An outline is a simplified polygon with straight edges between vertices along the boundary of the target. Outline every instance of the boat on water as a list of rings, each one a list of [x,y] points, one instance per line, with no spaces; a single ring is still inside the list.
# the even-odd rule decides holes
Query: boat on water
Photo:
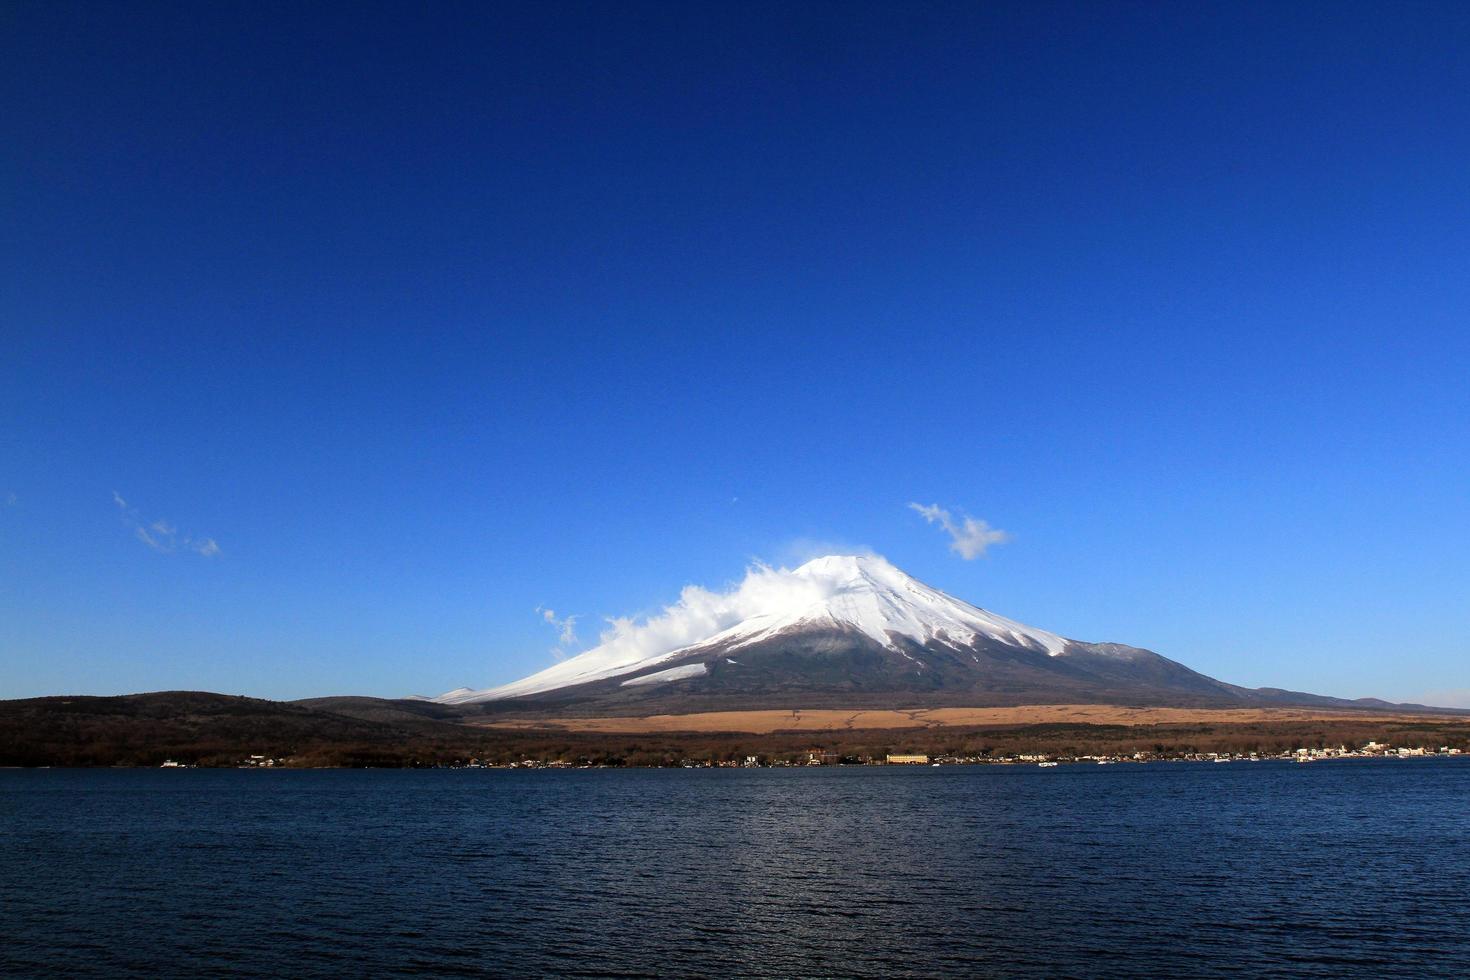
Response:
[[[1049,767],[1055,767],[1059,765],[1059,763],[1055,761],[1047,761],[1038,763],[1038,767],[1046,768]]]

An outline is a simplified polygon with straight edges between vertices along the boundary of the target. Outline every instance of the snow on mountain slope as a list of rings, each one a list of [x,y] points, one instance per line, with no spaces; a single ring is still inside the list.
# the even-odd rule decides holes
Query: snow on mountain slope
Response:
[[[1055,656],[1063,652],[1067,639],[982,610],[921,583],[880,557],[831,556],[810,561],[792,574],[817,584],[822,595],[815,601],[797,603],[752,617],[705,642],[730,641],[734,649],[802,624],[853,626],[881,644],[894,649],[891,634],[899,634],[922,644],[939,637],[965,646],[981,635],[1013,645],[1030,646]]]
[[[696,663],[669,668],[649,674],[645,674],[623,681],[620,686],[627,687],[649,685],[702,676],[708,673],[708,667],[703,663]]]
[[[877,556],[829,556],[811,561],[794,570],[753,567],[739,586],[724,594],[690,586],[683,591],[679,602],[643,623],[617,619],[599,646],[509,685],[482,690],[457,689],[433,699],[441,703],[459,704],[524,696],[636,672],[686,656],[694,647],[719,646],[733,650],[789,630],[813,628],[856,629],[885,647],[895,650],[894,636],[902,636],[922,645],[936,640],[965,646],[982,637],[1058,657],[1069,642],[1063,637],[992,614],[919,582]]]

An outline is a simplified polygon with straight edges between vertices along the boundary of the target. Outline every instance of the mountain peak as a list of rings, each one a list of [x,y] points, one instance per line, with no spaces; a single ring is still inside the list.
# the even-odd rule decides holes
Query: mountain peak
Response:
[[[865,566],[875,566],[894,567],[883,557],[871,554],[833,554],[810,559],[797,569],[799,570],[810,568],[826,568],[830,567],[859,568]]]
[[[717,594],[692,587],[662,615],[639,624],[622,623],[598,646],[519,681],[484,691],[452,691],[435,700],[456,703],[518,697],[639,673],[673,662],[721,656],[785,635],[821,633],[862,636],[898,657],[904,644],[963,647],[984,640],[1053,657],[1062,655],[1069,641],[1058,635],[992,614],[919,582],[877,555],[830,555],[811,560],[793,570],[756,567],[732,592]]]
[[[993,614],[922,583],[877,555],[826,555],[791,569],[752,565],[743,580],[722,592],[686,585],[678,601],[647,618],[613,620],[596,647],[514,682],[485,690],[456,689],[432,700],[451,705],[509,701],[508,711],[570,705],[581,711],[662,713],[761,710],[830,706],[848,709],[1035,704],[1304,705],[1354,706],[1351,702],[1271,689],[1254,691],[1221,682],[1148,650],[1119,644],[1079,642]]]
[[[896,577],[908,578],[907,575],[879,555],[828,555],[809,560],[795,570],[795,574],[813,576]]]
[[[786,630],[815,625],[855,628],[886,648],[896,649],[895,635],[923,644],[936,640],[967,645],[981,635],[1058,655],[1068,642],[1060,636],[995,615],[921,583],[878,555],[832,555],[810,560],[790,573],[797,582],[767,608],[709,639],[709,643],[734,642],[738,647]]]

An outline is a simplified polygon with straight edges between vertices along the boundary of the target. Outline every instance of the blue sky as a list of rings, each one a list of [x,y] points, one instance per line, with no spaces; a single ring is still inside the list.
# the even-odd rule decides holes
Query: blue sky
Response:
[[[1233,683],[1470,704],[1470,60],[1470,8],[1452,4],[340,5],[6,3],[0,22],[0,697],[194,688],[285,698],[337,693],[396,695],[502,683],[550,664],[558,633],[537,608],[574,615],[585,646],[603,617],[656,611],[689,582],[718,588],[756,559],[789,563],[817,550],[871,548],[923,580],[997,612],[1078,638],[1143,645]],[[1010,538],[965,561],[910,502],[983,518]]]

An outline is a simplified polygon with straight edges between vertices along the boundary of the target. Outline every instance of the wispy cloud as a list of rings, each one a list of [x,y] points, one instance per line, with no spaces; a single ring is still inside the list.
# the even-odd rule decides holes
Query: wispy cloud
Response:
[[[926,505],[910,502],[909,507],[921,515],[929,524],[938,524],[951,538],[950,549],[965,560],[972,560],[983,556],[990,546],[1008,541],[1010,537],[1007,532],[990,526],[987,522],[961,513],[958,522],[950,511],[940,507],[936,504]]]
[[[541,616],[544,622],[558,631],[558,647],[552,650],[553,655],[560,659],[566,656],[568,648],[576,644],[578,639],[575,629],[575,624],[578,616],[574,614],[559,618],[553,609],[545,607],[537,607],[537,611]]]
[[[144,520],[137,509],[131,505],[114,490],[112,495],[124,524],[132,530],[134,537],[152,550],[162,553],[191,552],[206,557],[215,557],[221,554],[221,549],[213,537],[197,537],[181,534],[178,528],[166,519],[160,518],[149,521]]]

